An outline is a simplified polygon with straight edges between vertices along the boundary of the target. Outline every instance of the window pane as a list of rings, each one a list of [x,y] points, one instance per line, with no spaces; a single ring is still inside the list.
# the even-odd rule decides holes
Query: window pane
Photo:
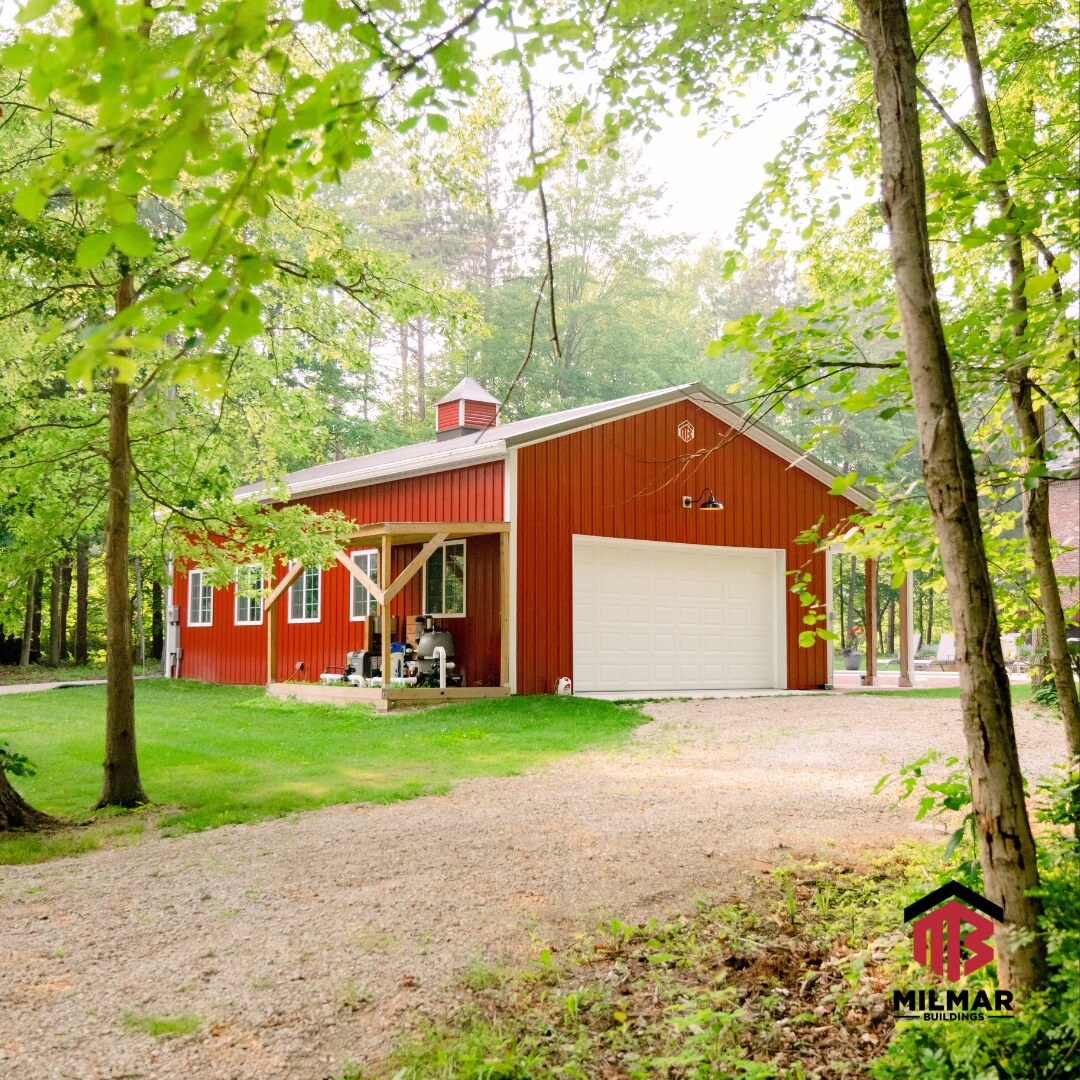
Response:
[[[440,547],[433,552],[426,565],[424,609],[425,613],[436,614],[443,613],[443,548]]]
[[[316,620],[319,616],[319,597],[320,575],[319,569],[315,567],[306,569],[303,576],[305,580],[304,599],[304,618]]]
[[[465,551],[463,543],[446,546],[446,557],[443,613],[448,614],[463,614],[465,602]]]
[[[354,619],[374,615],[377,607],[374,599],[366,588],[356,579],[352,577],[352,612]],[[371,579],[373,583],[378,584],[378,556],[376,551],[364,551],[353,554],[353,559],[357,566]]]
[[[290,618],[295,620],[303,618],[304,604],[304,597],[303,590],[306,577],[306,572],[302,572],[294,583],[290,588]]]

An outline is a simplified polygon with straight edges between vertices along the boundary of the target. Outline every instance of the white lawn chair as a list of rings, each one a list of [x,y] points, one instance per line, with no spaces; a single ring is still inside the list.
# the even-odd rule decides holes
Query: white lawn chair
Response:
[[[914,663],[916,670],[928,670],[934,665],[939,665],[943,671],[947,663],[955,663],[956,659],[955,637],[950,634],[942,634],[938,644],[937,655],[932,659],[916,659]]]

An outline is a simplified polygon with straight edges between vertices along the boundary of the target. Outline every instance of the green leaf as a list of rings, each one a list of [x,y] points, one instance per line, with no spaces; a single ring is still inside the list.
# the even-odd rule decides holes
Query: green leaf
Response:
[[[799,633],[798,643],[801,648],[810,648],[817,642],[817,634],[813,631],[803,631]]]
[[[427,125],[431,130],[442,133],[448,131],[449,127],[449,123],[446,117],[438,113],[429,113],[426,117]]]
[[[35,185],[27,185],[19,190],[13,198],[12,205],[16,212],[28,220],[34,221],[44,208],[47,202],[47,195],[41,188]]]
[[[105,233],[96,233],[87,236],[81,241],[76,252],[75,261],[76,266],[81,269],[91,269],[99,265],[108,255],[112,248],[112,241],[109,235]]]
[[[129,222],[116,225],[111,230],[111,239],[122,253],[136,259],[145,258],[152,254],[154,250],[153,241],[147,229],[136,222]]]

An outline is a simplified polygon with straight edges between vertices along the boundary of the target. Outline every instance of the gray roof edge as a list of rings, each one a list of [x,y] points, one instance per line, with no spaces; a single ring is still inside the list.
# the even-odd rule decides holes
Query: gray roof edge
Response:
[[[684,398],[712,412],[719,420],[825,484],[843,475],[766,424],[747,422],[748,413],[722,399],[702,382],[692,382],[567,410],[560,420],[557,412],[547,423],[542,416],[493,427],[478,435],[459,437],[463,445],[432,446],[430,453],[360,467],[365,458],[352,459],[353,467],[290,483],[288,477],[283,478],[289,499],[338,491],[433,472],[440,472],[469,464],[504,458],[508,450],[549,439],[659,407]],[[265,498],[265,482],[237,487],[235,498]],[[872,494],[854,486],[844,494],[854,504],[866,507],[872,500]]]

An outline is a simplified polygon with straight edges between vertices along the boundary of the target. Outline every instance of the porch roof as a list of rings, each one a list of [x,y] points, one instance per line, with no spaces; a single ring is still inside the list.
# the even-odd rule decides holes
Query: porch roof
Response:
[[[350,537],[351,542],[365,541],[370,542],[388,538],[391,544],[402,545],[428,542],[436,536],[444,536],[444,540],[456,540],[475,536],[510,533],[510,523],[502,521],[444,522],[384,522],[365,524],[352,533]]]

